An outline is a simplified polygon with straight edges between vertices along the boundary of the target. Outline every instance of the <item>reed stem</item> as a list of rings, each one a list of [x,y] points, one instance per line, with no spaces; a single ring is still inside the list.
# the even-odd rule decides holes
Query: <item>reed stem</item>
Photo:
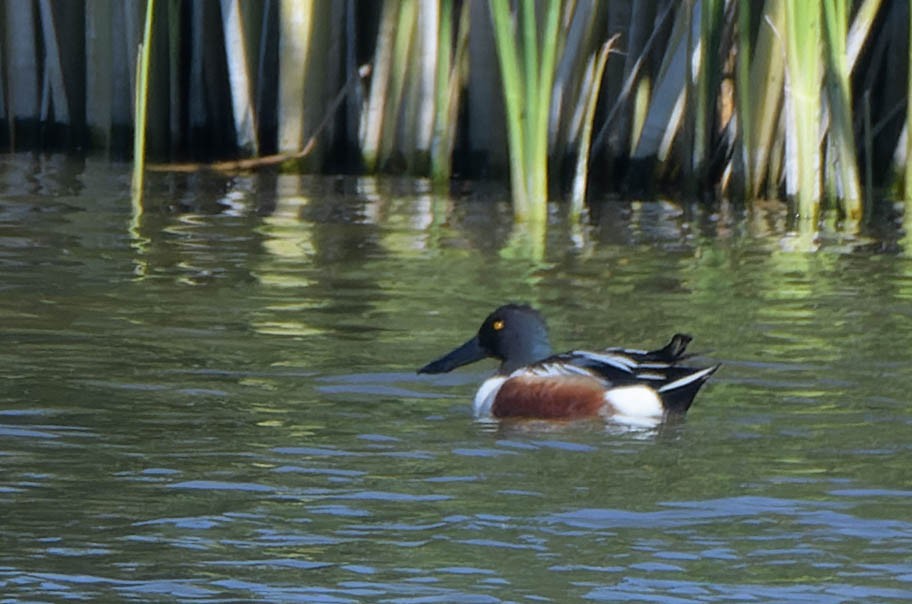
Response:
[[[510,160],[511,186],[515,217],[520,221],[546,222],[548,193],[548,124],[552,91],[559,43],[558,28],[561,4],[558,0],[548,0],[541,3],[543,10],[540,20],[537,15],[534,2],[516,4],[522,35],[518,36],[508,0],[493,0],[490,5],[507,113],[507,124]],[[517,37],[521,37],[522,45],[517,45]],[[540,41],[538,29],[541,25],[542,32]]]
[[[134,219],[138,218],[143,213],[143,198],[145,163],[145,139],[148,111],[149,76],[152,35],[152,28],[155,0],[147,0],[142,42],[139,46],[136,59],[136,81],[134,97],[134,161],[131,188],[131,195]]]
[[[788,68],[787,104],[788,112],[788,135],[786,139],[787,167],[787,193],[797,201],[799,218],[803,228],[815,229],[819,214],[821,197],[820,117],[821,113],[820,92],[821,72],[820,68],[821,6],[816,0],[815,1],[785,2],[786,24],[786,60]]]
[[[589,77],[591,84],[587,86],[588,94],[577,156],[576,166],[571,197],[571,216],[575,219],[579,218],[583,211],[588,183],[590,154],[594,117],[601,89],[601,83],[608,57],[619,35],[615,35],[602,45],[596,56],[590,61]]]

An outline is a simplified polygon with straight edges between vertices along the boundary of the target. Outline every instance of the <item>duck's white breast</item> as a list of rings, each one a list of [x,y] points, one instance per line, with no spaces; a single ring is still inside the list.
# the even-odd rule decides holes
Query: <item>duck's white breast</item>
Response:
[[[476,417],[491,416],[491,409],[499,390],[503,384],[508,378],[508,376],[493,376],[483,382],[476,393],[473,404],[474,413]]]

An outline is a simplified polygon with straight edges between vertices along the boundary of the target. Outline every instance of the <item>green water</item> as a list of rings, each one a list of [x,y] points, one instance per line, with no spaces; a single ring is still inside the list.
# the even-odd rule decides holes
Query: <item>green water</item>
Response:
[[[0,165],[0,592],[5,600],[356,602],[780,601],[898,601],[912,598],[912,374],[912,262],[901,252],[831,241],[815,253],[795,252],[776,212],[717,212],[668,203],[605,202],[597,205],[590,225],[572,228],[557,214],[544,244],[514,231],[503,194],[479,186],[457,200],[432,194],[424,183],[283,176],[149,176],[149,212],[131,226],[128,167],[57,158],[6,157]],[[470,398],[493,365],[479,364],[443,376],[416,376],[415,369],[468,338],[491,309],[509,300],[532,302],[548,317],[555,347],[659,346],[676,330],[694,334],[693,349],[723,366],[698,397],[685,422],[652,431],[631,431],[608,425],[498,427],[473,421]]]

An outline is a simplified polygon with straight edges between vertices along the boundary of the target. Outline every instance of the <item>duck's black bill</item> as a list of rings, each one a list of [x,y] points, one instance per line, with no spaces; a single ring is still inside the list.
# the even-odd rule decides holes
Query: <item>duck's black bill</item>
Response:
[[[477,336],[444,356],[426,365],[418,370],[419,374],[423,373],[434,374],[448,372],[458,367],[481,360],[487,356],[486,352],[482,348],[479,343]]]

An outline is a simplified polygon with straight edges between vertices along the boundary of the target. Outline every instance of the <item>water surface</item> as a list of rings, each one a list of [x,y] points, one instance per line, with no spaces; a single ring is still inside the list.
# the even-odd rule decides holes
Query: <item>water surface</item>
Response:
[[[147,213],[136,222],[130,215],[128,168],[100,162],[18,156],[0,160],[0,592],[10,600],[406,602],[727,601],[899,601],[912,597],[912,429],[908,393],[912,387],[912,263],[901,249],[832,239],[814,253],[794,250],[778,210],[707,209],[674,203],[604,200],[584,227],[573,227],[557,211],[544,244],[515,230],[501,192],[477,184],[459,198],[433,194],[424,182],[284,176],[152,175]],[[686,421],[647,432],[593,424],[498,426],[474,421],[469,410],[475,387],[493,368],[483,363],[444,376],[416,376],[415,369],[469,337],[489,310],[510,299],[536,304],[548,318],[556,347],[659,346],[676,330],[692,333],[705,361],[725,364],[699,396]]]

